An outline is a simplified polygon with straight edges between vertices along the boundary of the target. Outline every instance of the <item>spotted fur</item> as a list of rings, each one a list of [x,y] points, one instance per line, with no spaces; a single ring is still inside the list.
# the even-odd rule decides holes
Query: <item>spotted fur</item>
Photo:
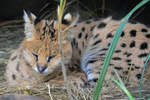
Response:
[[[10,85],[15,85],[21,82],[24,85],[35,82],[43,80],[46,78],[53,79],[49,77],[57,77],[61,71],[61,65],[60,60],[61,60],[59,52],[59,43],[57,38],[58,36],[58,30],[57,32],[58,26],[57,21],[51,20],[52,21],[46,20],[42,20],[35,24],[36,16],[31,13],[27,15],[25,12],[24,16],[25,24],[25,34],[26,36],[23,41],[20,45],[18,49],[12,54],[9,60],[6,71],[7,79]],[[81,69],[83,73],[85,73],[88,83],[92,85],[96,83],[100,74],[105,57],[117,27],[119,26],[120,20],[114,20],[110,17],[103,19],[95,19],[89,20],[79,23],[75,25],[70,29],[62,35],[63,42],[63,48],[64,62],[67,66],[67,70],[77,69]],[[109,67],[106,78],[108,80],[110,76],[114,75],[113,69],[116,69],[123,80],[126,76],[130,74],[128,81],[131,82],[138,83],[141,76],[141,72],[143,67],[144,62],[150,50],[150,28],[140,23],[136,23],[136,24],[128,22],[125,27],[118,44],[116,48],[111,61]],[[63,30],[68,26],[63,25]],[[69,36],[71,38],[65,38]]]

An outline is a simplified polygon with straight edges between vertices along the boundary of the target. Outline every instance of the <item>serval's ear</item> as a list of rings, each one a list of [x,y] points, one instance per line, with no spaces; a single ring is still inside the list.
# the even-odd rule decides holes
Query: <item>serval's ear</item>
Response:
[[[24,16],[23,16],[25,23],[34,23],[34,22],[36,18],[36,16],[32,13],[28,11],[24,11],[26,10],[22,11],[24,12]]]
[[[63,18],[61,27],[62,29],[63,34],[62,32],[62,38],[65,39],[71,39],[73,37],[71,33],[70,28],[77,24],[77,23],[79,19],[79,15],[78,14],[74,17],[71,17],[73,16],[69,13],[67,13]],[[57,31],[58,29],[58,24],[57,20],[54,24],[54,27]]]
[[[68,23],[68,26],[66,27],[64,27],[64,31],[63,38],[65,40],[69,40],[73,38],[74,37],[74,33],[72,29],[71,28],[78,23],[79,19],[79,14],[77,14],[73,16],[69,13],[64,16],[64,21],[65,19]],[[63,25],[64,25],[64,24],[63,23]]]
[[[26,39],[30,41],[31,40],[33,40],[33,36],[32,38],[34,31],[35,33],[34,21],[35,23],[36,17],[33,13],[29,12],[26,12],[24,9],[24,16],[23,16],[25,24],[24,29],[25,27],[24,31],[26,38]]]

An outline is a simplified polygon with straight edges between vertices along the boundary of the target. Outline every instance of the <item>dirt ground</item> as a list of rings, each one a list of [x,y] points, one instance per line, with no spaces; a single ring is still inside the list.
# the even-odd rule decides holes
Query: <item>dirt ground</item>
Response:
[[[21,93],[17,91],[17,89],[8,88],[4,74],[5,72],[5,67],[7,63],[8,59],[10,55],[23,39],[24,35],[23,30],[23,21],[13,21],[15,22],[7,23],[0,23],[0,95],[8,93],[19,93],[19,94]],[[34,88],[33,90],[30,90],[30,95],[43,97],[50,98],[52,98],[49,96],[52,96],[53,100],[69,100],[67,97],[66,88],[63,86],[58,86],[52,87],[54,86],[49,87],[52,89],[48,89],[48,88],[45,84],[43,85],[38,86],[38,88]],[[121,89],[116,86],[116,85],[111,82],[113,81],[109,81],[105,83],[104,84],[103,90],[101,96],[102,100],[128,100],[128,98]],[[92,95],[93,89],[87,89],[89,88],[77,90],[73,86],[72,88],[73,96],[75,100],[92,100]],[[128,87],[128,89],[131,93],[136,99],[137,100],[145,100],[148,98],[150,98],[150,82],[146,82],[148,83],[145,83],[142,89],[142,98],[138,98],[138,87]]]

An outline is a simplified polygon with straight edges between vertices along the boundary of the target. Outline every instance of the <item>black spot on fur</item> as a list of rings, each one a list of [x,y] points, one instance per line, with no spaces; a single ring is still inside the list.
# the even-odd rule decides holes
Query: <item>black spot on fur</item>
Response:
[[[84,40],[82,43],[82,47],[84,48]]]
[[[124,76],[125,75],[128,75],[128,71],[123,71]]]
[[[140,67],[139,66],[135,66],[135,69],[140,69]]]
[[[97,72],[96,73],[96,74],[100,74],[100,71],[99,71]]]
[[[133,37],[137,36],[136,35],[136,30],[131,30],[130,32],[130,36]]]
[[[133,64],[129,63],[128,62],[128,66],[131,66]]]
[[[103,66],[103,63],[101,63],[101,66]]]
[[[131,59],[127,59],[126,62],[129,62],[127,63],[131,62]]]
[[[134,71],[134,69],[135,68],[131,67],[131,63],[129,68],[128,66],[128,70]]]
[[[117,70],[122,70],[124,68],[115,66],[114,68]]]
[[[78,68],[79,66],[79,64],[77,64],[81,62],[76,63],[78,62],[76,62],[73,66],[75,67],[73,68]]]
[[[74,44],[73,46],[73,42],[71,42],[71,46],[73,49]]]
[[[77,69],[74,67],[68,67],[69,71],[73,72],[74,71]],[[73,66],[75,66],[74,64]]]
[[[115,72],[111,72],[111,75],[115,75]]]
[[[76,42],[75,47],[78,48],[78,42]]]
[[[14,74],[12,74],[12,79],[15,80],[16,79],[16,75]]]
[[[120,75],[120,78],[123,79],[123,77],[124,76]]]
[[[121,60],[121,58],[119,57],[113,57],[112,60]]]
[[[88,83],[93,82],[97,82],[98,80],[98,78],[93,78],[92,80],[88,80]]]
[[[120,50],[115,50],[115,53],[120,53],[122,51]]]
[[[43,27],[44,33],[42,34],[45,34],[45,31],[47,26],[45,26]]]
[[[19,64],[21,63],[17,62],[16,70],[19,71],[20,71],[19,66],[21,65]]]
[[[135,41],[134,40],[130,43],[129,47],[130,45],[130,49],[131,48],[135,47]]]
[[[146,38],[150,38],[150,34],[146,34]]]
[[[77,44],[76,43],[76,39],[74,37],[72,41],[73,45]]]
[[[88,37],[88,34],[86,34],[85,37],[86,41]]]
[[[81,31],[82,30],[83,33],[85,31],[85,27],[82,27]]]
[[[92,22],[89,20],[84,23],[89,24]]]
[[[106,54],[104,53],[100,54],[98,55],[100,56],[104,56]]]
[[[139,80],[141,78],[141,74],[137,74],[136,76]]]
[[[14,55],[11,59],[11,61],[15,60],[17,58],[17,54],[15,57]]]
[[[96,45],[102,41],[100,40],[98,40],[92,44],[93,46]]]
[[[124,43],[123,42],[120,46],[124,48],[125,46],[126,48],[126,44]]]
[[[108,43],[107,47],[108,46],[109,47],[111,43]]]
[[[115,65],[110,63],[110,64],[108,65],[113,66]]]
[[[82,33],[79,33],[78,36],[79,40],[82,36]]]
[[[140,58],[147,57],[148,54],[146,53],[141,53],[143,54],[139,54],[138,57]]]
[[[148,30],[144,28],[143,29],[142,27],[141,32],[148,32]]]
[[[77,25],[72,26],[75,27],[77,27]]]
[[[98,78],[94,78],[93,81],[96,82],[98,81]]]
[[[99,51],[107,51],[108,49],[109,48],[104,48]]]
[[[89,50],[91,51],[97,48],[98,47],[94,47]]]
[[[127,55],[125,56],[130,57],[132,54],[133,53],[125,52],[124,55]]]
[[[40,37],[40,40],[42,40],[42,37]]]
[[[123,31],[121,34],[121,36],[122,38],[125,34]]]
[[[100,28],[104,28],[106,25],[107,24],[103,22],[101,23],[96,27]]]
[[[76,39],[74,37],[71,42],[72,49],[73,48],[74,48],[76,44]]]
[[[79,54],[80,56],[81,54],[81,50],[78,50]]]
[[[134,68],[132,66],[131,71],[134,71]]]
[[[143,50],[148,48],[148,46],[146,42],[144,42],[140,45],[140,49]]]
[[[96,34],[94,37],[95,40],[99,35],[100,34]]]
[[[95,25],[91,27],[90,31],[94,31],[93,30],[95,27]]]
[[[98,60],[89,60],[87,63],[87,64],[96,62]]]
[[[113,37],[112,33],[108,33],[106,37],[106,40],[108,38],[112,38]]]

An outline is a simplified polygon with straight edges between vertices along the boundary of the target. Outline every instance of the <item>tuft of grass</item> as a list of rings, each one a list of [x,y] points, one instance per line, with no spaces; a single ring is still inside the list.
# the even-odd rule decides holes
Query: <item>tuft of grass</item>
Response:
[[[112,77],[109,78],[115,83],[125,92],[129,99],[130,100],[136,100],[134,98],[129,91],[128,91],[120,77],[115,69],[114,70],[114,71],[119,81],[119,82]]]
[[[144,82],[142,82],[144,75],[145,70],[147,66],[146,66],[150,58],[150,52],[149,55],[148,55],[146,60],[144,64],[144,69],[143,67],[142,74],[140,79],[139,90],[139,96],[141,99],[142,94],[141,96],[142,83]]]
[[[123,19],[118,27],[114,36],[112,40],[112,42],[106,55],[106,57],[104,61],[104,63],[102,67],[102,70],[100,74],[96,88],[94,92],[93,100],[98,100],[99,96],[101,92],[101,90],[105,76],[109,65],[111,59],[113,54],[114,50],[115,49],[119,39],[124,27],[128,20],[134,12],[149,1],[150,0],[142,0],[139,4],[128,13]]]
[[[57,18],[58,16],[58,24],[59,22],[58,27],[58,33],[59,47],[59,52],[61,56],[61,60],[62,70],[64,78],[64,80],[66,84],[68,96],[70,100],[74,100],[73,99],[71,95],[71,89],[69,88],[69,84],[67,80],[66,68],[65,67],[64,62],[64,58],[62,50],[62,40],[61,36],[62,32],[61,28],[62,22],[62,18],[64,11],[66,3],[66,0],[60,0],[60,5],[58,7],[57,16],[58,14]]]

